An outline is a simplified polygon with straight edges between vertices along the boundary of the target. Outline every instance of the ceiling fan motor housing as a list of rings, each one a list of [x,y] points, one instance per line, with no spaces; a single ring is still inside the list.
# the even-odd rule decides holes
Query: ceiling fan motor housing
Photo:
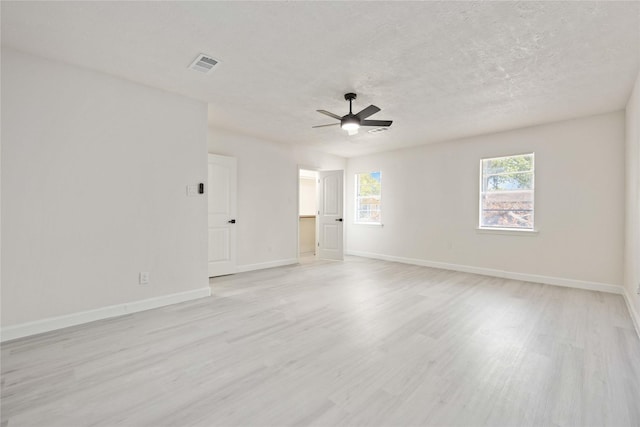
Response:
[[[361,120],[355,115],[351,113],[348,114],[341,119],[341,127],[344,129],[349,130],[353,130],[358,128],[361,124]]]

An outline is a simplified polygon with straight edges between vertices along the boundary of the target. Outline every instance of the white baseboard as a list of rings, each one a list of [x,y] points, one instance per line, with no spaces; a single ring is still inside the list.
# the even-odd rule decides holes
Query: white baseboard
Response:
[[[560,286],[611,293],[620,294],[624,293],[622,286],[610,284],[546,276],[505,271],[501,270],[432,261],[365,252],[359,251],[346,251],[346,254],[368,258],[376,259],[435,268],[457,271],[516,280]]]
[[[288,265],[297,264],[298,260],[295,258],[290,258],[292,259],[287,259],[271,261],[267,262],[252,264],[240,265],[236,267],[236,272],[238,273],[251,271],[264,269],[284,266]]]
[[[114,305],[86,311],[34,321],[2,328],[0,334],[0,341],[2,342],[33,335],[60,329],[81,324],[147,310],[196,299],[211,296],[211,289],[208,287],[177,293],[121,304]]]
[[[636,331],[640,339],[640,314],[636,311],[635,306],[632,301],[633,301],[634,296],[628,288],[625,288],[624,293],[624,297],[631,317]]]

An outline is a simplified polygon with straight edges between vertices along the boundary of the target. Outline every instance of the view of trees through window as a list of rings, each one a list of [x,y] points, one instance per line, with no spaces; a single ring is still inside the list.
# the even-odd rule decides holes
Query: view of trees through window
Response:
[[[534,153],[520,155],[486,159],[481,160],[481,166],[482,176],[480,200],[480,227],[534,229]]]
[[[356,174],[356,222],[365,223],[380,223],[380,218],[381,172],[371,172],[369,173],[362,173]]]

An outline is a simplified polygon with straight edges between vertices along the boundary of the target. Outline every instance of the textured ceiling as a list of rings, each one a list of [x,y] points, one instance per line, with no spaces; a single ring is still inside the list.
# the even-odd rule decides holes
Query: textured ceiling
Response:
[[[356,155],[623,109],[638,71],[640,52],[640,2],[153,2],[2,2],[2,45],[122,77],[209,102],[209,124],[270,140],[295,144],[345,156]],[[342,95],[349,91],[358,93],[354,111],[373,103],[383,110],[369,119],[393,119],[391,130],[377,134],[362,133],[349,137],[338,126],[311,130],[311,126],[333,122],[314,110],[325,109],[343,116],[349,108]],[[210,76],[186,69],[200,51],[222,61]]]

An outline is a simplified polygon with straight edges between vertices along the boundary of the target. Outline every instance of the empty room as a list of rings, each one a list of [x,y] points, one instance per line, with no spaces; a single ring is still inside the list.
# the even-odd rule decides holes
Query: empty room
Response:
[[[479,2],[451,1],[88,2],[1,1],[1,115],[0,426],[31,426],[640,426],[640,1]]]

